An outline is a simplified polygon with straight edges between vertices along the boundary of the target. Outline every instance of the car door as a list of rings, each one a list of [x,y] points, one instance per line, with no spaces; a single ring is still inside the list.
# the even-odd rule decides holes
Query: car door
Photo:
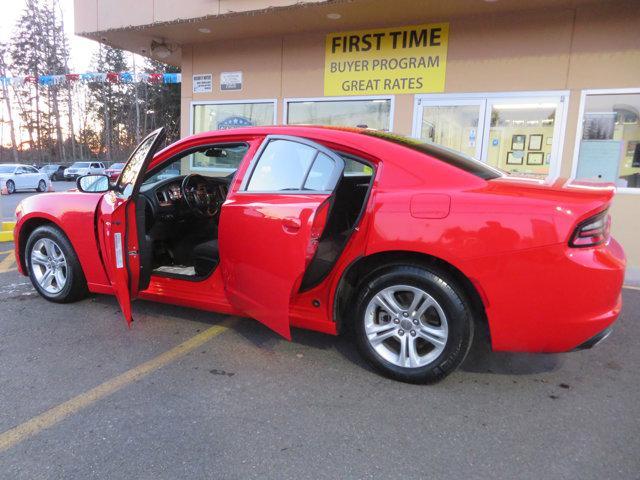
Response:
[[[151,276],[151,265],[146,259],[150,258],[149,242],[145,231],[144,200],[138,193],[146,168],[165,138],[165,130],[161,128],[148,135],[133,152],[123,170],[114,188],[104,195],[99,206],[98,229],[101,235],[101,246],[108,275],[125,318],[128,324],[132,323],[131,302],[139,292],[147,287]]]
[[[22,166],[18,166],[15,171],[13,179],[15,184],[15,189],[23,189],[30,188],[28,174],[27,175],[26,167]]]
[[[34,167],[25,167],[25,174],[26,182],[28,186],[24,188],[32,188],[34,189],[38,187],[38,184],[42,176],[38,170]]]
[[[266,137],[250,164],[239,187],[230,193],[222,208],[219,229],[219,243],[220,259],[226,294],[233,306],[248,316],[256,319],[286,338],[290,340],[289,305],[291,296],[297,291],[306,268],[313,257],[331,207],[335,188],[344,171],[344,160],[332,151],[318,144],[302,138],[275,135]]]

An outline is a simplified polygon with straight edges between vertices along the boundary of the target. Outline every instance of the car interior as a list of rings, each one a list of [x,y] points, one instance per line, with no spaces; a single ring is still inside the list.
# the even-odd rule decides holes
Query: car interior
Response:
[[[210,145],[189,150],[148,172],[140,188],[137,206],[138,224],[144,231],[144,237],[140,239],[146,247],[142,249],[142,263],[153,275],[164,276],[200,281],[210,276],[219,264],[218,229],[221,207],[225,200],[236,169],[250,147],[244,143]],[[320,282],[329,272],[342,251],[361,216],[373,181],[373,167],[363,160],[336,152],[344,159],[345,167],[342,177],[338,181],[324,232],[320,239],[317,252],[305,276],[301,289],[308,289]],[[188,168],[192,172],[186,175],[182,174]]]

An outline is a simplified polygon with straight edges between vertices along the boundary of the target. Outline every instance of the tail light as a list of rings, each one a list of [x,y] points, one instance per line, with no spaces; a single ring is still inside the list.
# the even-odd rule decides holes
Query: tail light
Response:
[[[587,219],[579,224],[576,228],[569,243],[570,247],[588,247],[600,245],[608,240],[610,233],[611,218],[607,211],[604,211]]]

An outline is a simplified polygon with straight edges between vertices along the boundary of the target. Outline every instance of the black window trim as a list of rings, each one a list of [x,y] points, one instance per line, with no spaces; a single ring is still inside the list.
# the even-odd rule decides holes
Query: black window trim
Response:
[[[291,195],[324,195],[332,193],[341,177],[345,167],[343,159],[337,154],[330,149],[318,143],[303,137],[287,135],[267,135],[264,139],[250,163],[239,188],[236,193],[241,194],[268,194]],[[264,151],[271,142],[277,140],[284,140],[302,144],[313,148],[317,151],[307,170],[301,183],[301,187],[304,187],[309,174],[319,154],[324,153],[336,164],[328,185],[332,186],[330,190],[306,190],[303,188],[296,190],[246,190],[255,171],[257,165]]]

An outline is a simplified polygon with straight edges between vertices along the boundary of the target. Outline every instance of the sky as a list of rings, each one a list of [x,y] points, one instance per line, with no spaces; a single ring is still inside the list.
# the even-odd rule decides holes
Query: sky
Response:
[[[63,13],[65,30],[70,43],[71,53],[71,60],[70,71],[80,73],[89,71],[90,64],[92,56],[98,45],[97,42],[74,35],[74,27],[73,0],[58,0]],[[20,14],[25,7],[25,0],[0,0],[2,15],[0,15],[0,41],[8,41],[11,37],[13,31],[17,20]]]

